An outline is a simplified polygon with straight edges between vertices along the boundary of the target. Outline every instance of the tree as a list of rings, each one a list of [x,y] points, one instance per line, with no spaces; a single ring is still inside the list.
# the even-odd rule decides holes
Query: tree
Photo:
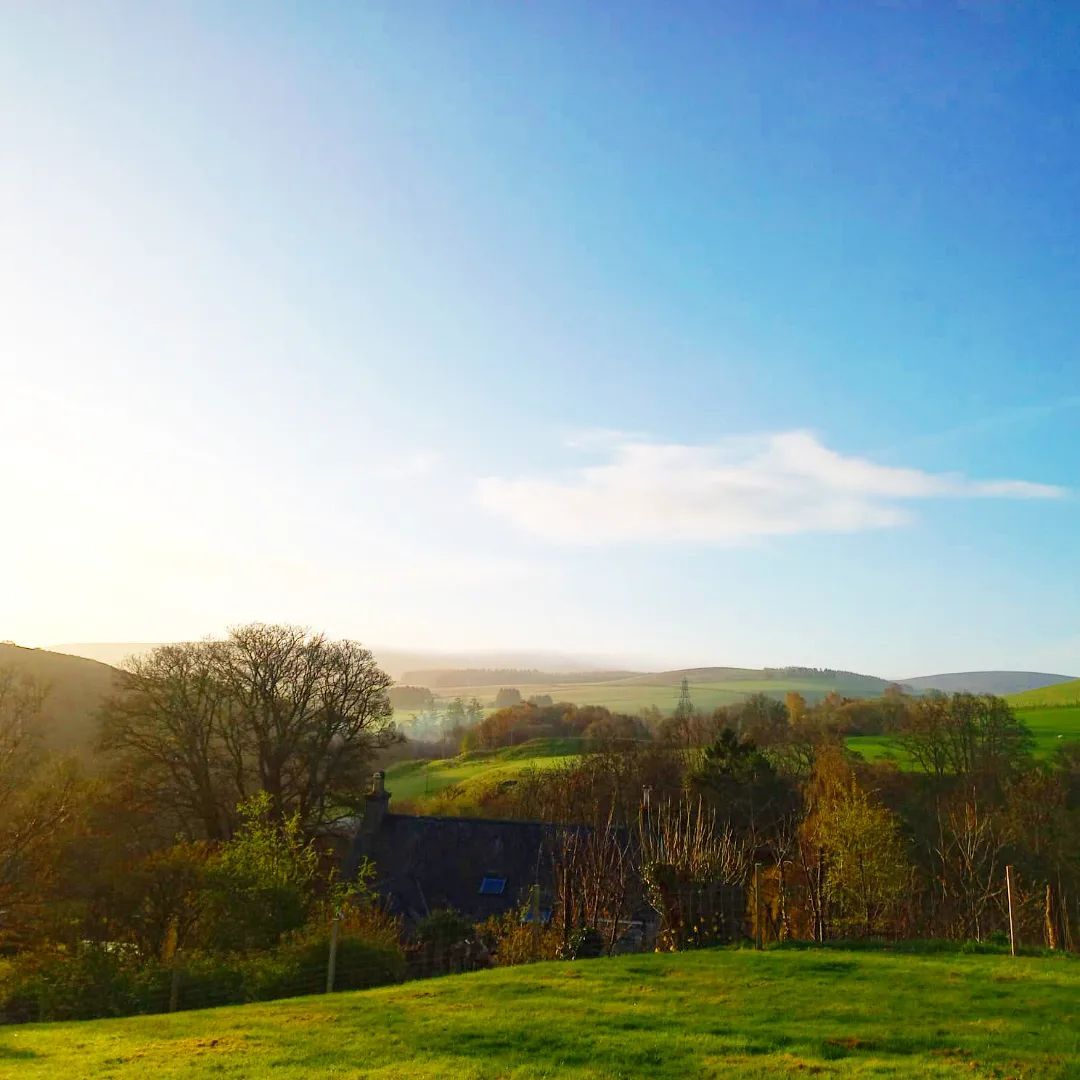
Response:
[[[509,707],[522,703],[522,696],[519,689],[513,688],[502,688],[497,692],[494,704],[497,709]]]
[[[770,746],[783,742],[787,735],[789,726],[787,709],[785,704],[764,694],[750,695],[738,708],[738,731],[742,737],[751,740],[759,746]]]
[[[949,930],[960,939],[973,938],[980,942],[988,931],[987,920],[1004,887],[1002,850],[1004,845],[994,818],[981,808],[973,795],[939,808],[939,836],[935,851],[938,882]]]
[[[556,833],[552,841],[552,877],[554,885],[554,922],[561,928],[563,955],[574,955],[572,937],[590,935],[602,951],[610,954],[633,911],[638,898],[635,883],[637,877],[630,832],[615,825],[614,807],[604,824],[590,828],[565,828]]]
[[[811,788],[817,788],[813,812],[805,824],[813,839],[812,844],[824,857],[825,874],[824,885],[825,897],[841,927],[868,935],[891,929],[893,918],[911,883],[911,868],[896,816],[861,787],[853,773],[844,767],[834,755],[825,755]]]
[[[687,773],[687,785],[713,806],[723,822],[740,830],[751,830],[768,824],[789,808],[791,792],[766,755],[749,739],[740,739],[732,729],[726,728],[720,731],[715,741],[704,750],[699,763]]]
[[[641,809],[638,825],[642,880],[646,898],[661,919],[660,947],[671,950],[733,937],[742,914],[742,903],[736,913],[731,902],[747,880],[750,860],[746,849],[729,829],[719,829],[714,813],[708,812],[701,804],[661,802]]]
[[[232,629],[226,640],[165,646],[131,662],[124,690],[103,708],[103,745],[133,760],[164,811],[170,811],[189,834],[215,839],[229,837],[236,822],[235,805],[252,794],[266,792],[271,814],[279,821],[297,813],[307,829],[359,804],[373,753],[398,739],[387,692],[392,681],[376,664],[370,652],[353,641],[332,641],[298,627],[257,624]]]
[[[36,738],[47,690],[35,681],[5,669],[0,671],[0,907],[7,930],[16,922],[15,909],[31,901],[41,891],[42,879],[52,871],[52,845],[74,812],[79,781],[74,765],[62,760],[51,760],[42,754]]]
[[[392,706],[396,709],[413,709],[424,710],[431,709],[434,705],[434,697],[431,690],[425,687],[406,685],[394,685],[389,691],[388,695]]]
[[[1027,727],[1013,713],[1006,701],[997,696],[958,693],[948,697],[941,694],[927,695],[903,714],[901,742],[907,754],[925,773],[940,780],[948,775],[964,778],[1001,779],[1009,775],[1029,756],[1033,743]]]
[[[243,803],[240,810],[242,821],[235,837],[220,848],[203,872],[204,890],[201,905],[201,934],[206,945],[216,950],[230,952],[273,947],[286,933],[303,927],[315,905],[320,862],[316,849],[304,840],[298,814],[279,821],[272,816],[272,798],[264,792]]]

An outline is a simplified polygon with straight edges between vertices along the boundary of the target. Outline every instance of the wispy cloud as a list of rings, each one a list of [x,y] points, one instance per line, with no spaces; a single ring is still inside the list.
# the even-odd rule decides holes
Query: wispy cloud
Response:
[[[531,533],[560,542],[595,544],[615,542],[696,542],[736,544],[756,537],[814,532],[849,532],[898,526],[911,519],[910,500],[941,498],[992,498],[1051,499],[1065,496],[1064,488],[1021,480],[977,480],[953,473],[942,474],[887,466],[829,449],[811,432],[798,430],[753,437],[728,438],[710,445],[661,444],[632,438],[610,447],[608,462],[581,468],[567,477],[486,478],[479,482],[476,495],[481,505]]]

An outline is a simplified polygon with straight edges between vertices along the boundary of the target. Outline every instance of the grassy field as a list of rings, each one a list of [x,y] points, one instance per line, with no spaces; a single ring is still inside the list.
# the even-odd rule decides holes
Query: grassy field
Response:
[[[571,738],[532,740],[517,747],[511,747],[496,751],[467,753],[454,758],[429,761],[406,761],[391,766],[386,773],[386,787],[396,801],[411,801],[436,794],[453,785],[465,786],[477,782],[487,783],[511,777],[529,767],[544,768],[554,766],[575,758],[580,751],[580,740]]]
[[[1080,706],[1080,678],[1042,688],[1013,695],[1007,699],[1015,708],[1072,705]]]
[[[602,705],[616,711],[634,714],[644,708],[653,706],[670,713],[679,701],[680,687],[678,682],[650,682],[635,678],[592,683],[570,683],[554,685],[520,685],[516,686],[525,698],[535,694],[548,694],[555,701],[565,701],[580,705]],[[771,679],[757,678],[716,681],[690,682],[690,692],[694,706],[707,712],[719,706],[738,702],[753,694],[762,693],[781,699],[790,690],[798,691],[810,702],[818,701],[833,688],[845,693],[853,692],[844,679],[819,679],[790,677]],[[490,686],[463,686],[438,689],[440,699],[450,699],[459,696],[466,700],[474,696],[486,706],[491,706],[498,688]],[[407,715],[399,718],[407,721]]]
[[[1047,757],[1067,741],[1080,740],[1080,705],[1073,707],[1015,708],[1016,715],[1026,723],[1034,736],[1036,756]],[[847,741],[849,748],[857,751],[870,761],[893,759],[903,768],[906,759],[896,740],[886,735],[851,736]]]
[[[370,991],[152,1017],[10,1028],[0,1031],[0,1076],[24,1079],[161,1077],[320,1077],[416,1080],[420,1078],[643,1078],[820,1076],[825,1077],[1036,1078],[1060,1080],[1080,1075],[1080,965],[1074,960],[952,954],[926,955],[830,950],[720,951],[636,956],[480,972]]]

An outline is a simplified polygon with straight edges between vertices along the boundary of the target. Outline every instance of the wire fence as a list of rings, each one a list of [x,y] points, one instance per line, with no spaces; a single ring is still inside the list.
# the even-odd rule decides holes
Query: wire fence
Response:
[[[0,1024],[89,1019],[129,1015],[166,1013],[353,990],[557,958],[571,959],[650,951],[655,947],[655,934],[641,920],[621,920],[613,934],[609,925],[565,938],[553,925],[522,926],[504,949],[476,937],[444,944],[408,944],[402,947],[375,946],[331,927],[324,948],[300,961],[285,950],[235,957],[179,952],[167,963],[144,963],[130,947],[117,943],[85,943],[80,949],[23,973],[12,986],[9,971],[0,1006]]]

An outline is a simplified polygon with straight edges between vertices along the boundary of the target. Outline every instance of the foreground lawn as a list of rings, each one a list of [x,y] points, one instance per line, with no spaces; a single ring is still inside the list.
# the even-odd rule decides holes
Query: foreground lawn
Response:
[[[651,955],[480,972],[370,991],[152,1017],[0,1029],[0,1075],[35,1080],[46,1077],[331,1077],[432,1078],[645,1077],[649,1078],[815,1076],[1057,1078],[1080,1077],[1080,963],[1068,958],[1044,959],[952,954],[918,955],[833,951],[709,951],[677,955]]]

